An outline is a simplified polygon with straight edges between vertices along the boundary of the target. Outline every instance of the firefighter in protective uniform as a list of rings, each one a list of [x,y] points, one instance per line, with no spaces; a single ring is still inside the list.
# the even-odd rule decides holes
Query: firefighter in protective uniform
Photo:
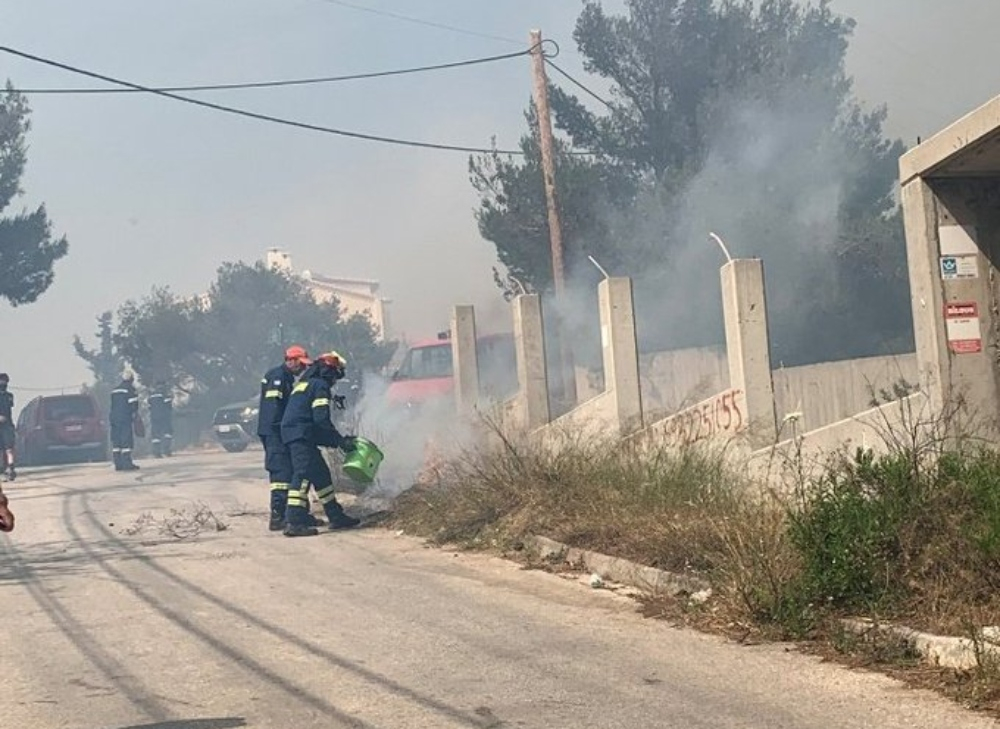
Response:
[[[134,375],[130,372],[126,372],[118,386],[112,390],[109,418],[112,453],[115,471],[131,471],[140,468],[133,462],[132,453],[134,442],[134,429],[138,417],[139,397],[134,385]]]
[[[170,388],[165,381],[160,380],[156,384],[154,390],[148,395],[148,404],[150,416],[150,434],[152,450],[154,457],[172,456],[173,432],[173,398]]]
[[[16,433],[13,416],[14,402],[14,395],[8,390],[9,376],[5,373],[0,373],[0,454],[3,464],[3,474],[7,480],[12,481],[16,479],[15,460],[15,449]]]
[[[269,370],[262,379],[258,409],[258,422],[257,433],[264,448],[265,458],[264,466],[268,473],[270,484],[270,513],[269,530],[274,531],[284,530],[289,487],[292,479],[292,465],[288,447],[281,440],[281,422],[292,390],[298,378],[312,362],[303,346],[293,345],[286,350],[283,363]],[[306,521],[312,526],[322,525],[321,521],[309,515]]]
[[[308,523],[308,489],[312,484],[323,506],[331,530],[350,528],[359,525],[359,520],[347,515],[336,500],[332,475],[319,447],[334,447],[349,452],[354,449],[354,436],[343,436],[333,425],[331,418],[332,387],[336,381],[343,378],[346,372],[346,364],[343,358],[334,351],[317,357],[293,388],[281,424],[281,438],[289,450],[292,466],[292,475],[285,516],[284,534],[289,537],[314,536],[319,532]]]

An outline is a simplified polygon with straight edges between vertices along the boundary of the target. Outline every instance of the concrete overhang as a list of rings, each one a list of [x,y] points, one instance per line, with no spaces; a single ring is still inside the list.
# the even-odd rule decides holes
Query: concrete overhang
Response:
[[[934,178],[1000,176],[1000,95],[960,119],[904,154],[900,159],[900,182],[904,185],[917,177]]]

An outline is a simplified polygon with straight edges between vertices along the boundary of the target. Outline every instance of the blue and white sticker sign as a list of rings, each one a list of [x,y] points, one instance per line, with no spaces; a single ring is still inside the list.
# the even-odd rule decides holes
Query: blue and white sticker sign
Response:
[[[978,278],[978,255],[953,255],[940,257],[940,265],[941,277],[945,280],[968,279]]]

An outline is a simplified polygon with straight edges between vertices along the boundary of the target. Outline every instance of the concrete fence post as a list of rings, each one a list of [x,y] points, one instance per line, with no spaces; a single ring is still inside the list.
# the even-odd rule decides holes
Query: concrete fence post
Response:
[[[632,283],[629,277],[609,277],[600,282],[598,289],[605,389],[611,392],[615,400],[616,415],[620,433],[625,434],[633,432],[643,427],[643,413]]]
[[[778,437],[771,366],[763,264],[760,259],[738,259],[727,262],[721,269],[721,274],[726,341],[730,376],[730,387],[744,392],[748,411],[745,415],[748,423],[751,446],[756,448],[772,445]]]
[[[517,373],[519,388],[517,397],[519,414],[524,427],[533,430],[550,423],[550,415],[543,319],[540,296],[536,294],[516,296],[512,304]]]
[[[454,390],[457,409],[461,413],[471,412],[478,403],[480,390],[475,313],[473,305],[455,305],[450,326],[454,379]]]

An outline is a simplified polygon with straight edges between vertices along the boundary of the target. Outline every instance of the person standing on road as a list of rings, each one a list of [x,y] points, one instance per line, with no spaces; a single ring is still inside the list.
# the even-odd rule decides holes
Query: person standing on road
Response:
[[[270,513],[269,530],[282,531],[285,526],[285,516],[292,477],[292,464],[288,448],[281,440],[281,424],[291,392],[299,377],[312,362],[304,348],[294,344],[286,350],[283,364],[277,366],[268,371],[262,379],[258,412],[258,424],[257,433],[261,440],[265,454],[265,468],[268,472],[270,484]],[[309,515],[306,520],[312,526],[321,525],[320,521]]]
[[[134,445],[134,429],[138,424],[138,417],[139,397],[134,385],[134,375],[129,371],[124,374],[121,382],[111,393],[111,401],[109,419],[110,425],[113,462],[116,471],[130,471],[140,469],[132,460],[132,453]]]
[[[148,398],[148,405],[150,413],[150,433],[152,452],[155,457],[172,456],[173,422],[172,392],[166,382],[161,380],[157,382],[152,392]]]
[[[320,356],[308,367],[292,390],[281,423],[281,438],[288,448],[292,466],[292,476],[287,501],[284,535],[290,537],[315,536],[319,531],[308,523],[308,489],[312,484],[323,506],[331,530],[350,528],[358,525],[361,521],[346,514],[336,499],[332,475],[319,447],[335,447],[350,453],[354,448],[354,437],[341,435],[332,422],[330,407],[332,398],[331,389],[334,383],[345,376],[346,362],[335,351]]]
[[[3,454],[3,469],[6,480],[11,481],[16,479],[15,460],[15,447],[16,433],[13,419],[14,397],[8,389],[9,379],[8,373],[0,373],[0,448]]]

